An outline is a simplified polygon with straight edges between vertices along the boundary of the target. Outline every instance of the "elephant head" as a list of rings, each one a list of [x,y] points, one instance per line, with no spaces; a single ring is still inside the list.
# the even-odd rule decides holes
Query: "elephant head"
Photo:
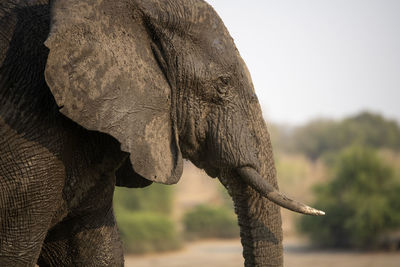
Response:
[[[213,177],[218,177],[233,198],[240,228],[246,266],[282,266],[282,238],[280,213],[278,205],[301,213],[319,215],[323,213],[286,197],[277,190],[277,182],[270,139],[248,71],[221,19],[208,4],[200,0],[174,0],[166,1],[144,0],[119,1],[101,0],[56,0],[52,3],[51,26],[49,36],[45,43],[50,50],[45,73],[47,82],[63,114],[87,128],[109,134],[121,142],[121,149],[130,154],[130,161],[134,172],[151,181],[169,184],[177,183],[182,173],[182,159],[186,158]]]

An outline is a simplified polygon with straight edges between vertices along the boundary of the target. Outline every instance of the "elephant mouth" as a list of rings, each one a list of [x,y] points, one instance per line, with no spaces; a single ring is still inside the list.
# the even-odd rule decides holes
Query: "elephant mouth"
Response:
[[[252,167],[241,167],[236,170],[238,174],[246,184],[247,184],[260,194],[276,204],[284,208],[300,213],[308,215],[320,216],[325,215],[325,212],[315,209],[297,201],[291,199],[281,193],[277,190]]]

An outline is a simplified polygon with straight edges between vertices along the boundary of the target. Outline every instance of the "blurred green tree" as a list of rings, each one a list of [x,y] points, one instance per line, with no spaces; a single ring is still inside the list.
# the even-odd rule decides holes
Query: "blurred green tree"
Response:
[[[316,201],[314,207],[326,211],[326,215],[321,217],[301,217],[299,225],[300,230],[309,235],[314,243],[321,246],[338,247],[369,248],[377,248],[380,244],[380,239],[386,232],[400,228],[400,183],[395,179],[393,169],[384,162],[373,149],[353,146],[342,151],[338,156],[332,167],[333,173],[333,178],[330,183],[316,187]]]
[[[400,150],[400,129],[398,125],[395,121],[388,120],[380,115],[368,112],[364,112],[354,116],[338,122],[331,120],[316,120],[294,130],[292,137],[293,148],[291,149],[305,154],[310,158],[314,160],[321,156],[325,152],[336,152],[347,146],[356,144],[363,146],[368,146],[374,148],[389,148],[395,150]]]

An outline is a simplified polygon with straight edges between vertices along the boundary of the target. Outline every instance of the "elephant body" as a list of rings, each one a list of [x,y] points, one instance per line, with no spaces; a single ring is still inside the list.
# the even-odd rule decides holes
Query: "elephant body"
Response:
[[[202,0],[53,0],[1,0],[0,9],[0,266],[32,266],[36,263],[42,266],[123,266],[122,251],[112,207],[113,186],[143,187],[155,182],[170,184],[177,183],[182,173],[184,157],[213,177],[218,177],[233,199],[238,219],[246,266],[283,266],[281,217],[278,205],[300,212],[318,215],[322,213],[285,197],[277,191],[277,182],[270,139],[248,71],[222,21],[211,7]]]
[[[41,127],[11,128],[5,120],[0,120],[1,137],[0,146],[0,188],[1,192],[0,211],[1,224],[0,255],[1,266],[32,266],[40,256],[38,264],[45,266],[85,266],[92,264],[101,266],[122,265],[123,259],[112,209],[112,199],[115,180],[114,173],[124,156],[115,142],[111,142],[109,137],[84,130],[65,119],[57,118],[59,120],[32,122]]]
[[[3,1],[0,5],[0,57],[1,61],[0,78],[0,209],[0,266],[32,266],[37,262],[41,266],[123,266],[122,250],[112,209],[112,200],[115,182],[115,172],[122,166],[128,155],[120,150],[120,144],[113,137],[94,131],[88,131],[60,113],[57,105],[47,85],[43,74],[49,50],[43,44],[48,35],[50,22],[49,4],[38,1]],[[122,178],[124,173],[119,173]]]

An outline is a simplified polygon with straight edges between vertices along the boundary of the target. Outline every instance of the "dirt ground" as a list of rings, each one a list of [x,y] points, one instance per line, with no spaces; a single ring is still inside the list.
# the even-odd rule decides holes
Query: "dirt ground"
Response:
[[[130,267],[189,267],[243,267],[243,259],[241,255],[242,249],[239,240],[230,240],[226,241],[214,240],[210,240],[189,244],[182,250],[178,252],[143,256],[125,256],[125,266]],[[297,242],[289,242],[285,243],[285,262],[284,266],[291,267],[320,267],[318,266],[327,267],[400,267],[400,253],[363,253],[331,251],[315,251]]]

